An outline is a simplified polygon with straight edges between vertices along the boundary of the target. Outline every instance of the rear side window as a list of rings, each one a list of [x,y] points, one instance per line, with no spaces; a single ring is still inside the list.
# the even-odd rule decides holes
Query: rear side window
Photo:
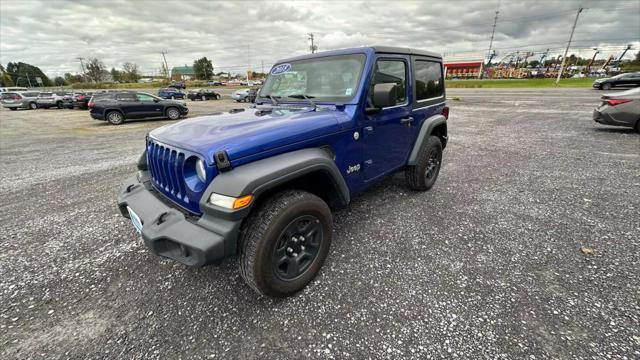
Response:
[[[38,97],[39,93],[35,92],[26,92],[22,94],[24,97]]]
[[[13,93],[4,93],[1,95],[1,99],[4,100],[12,100],[17,98],[17,94]]]
[[[132,93],[121,93],[116,95],[116,100],[123,101],[137,101],[137,97]]]
[[[416,60],[414,64],[415,78],[415,85],[416,99],[417,101],[440,97],[444,94],[444,84],[441,64],[437,62],[422,60]]]

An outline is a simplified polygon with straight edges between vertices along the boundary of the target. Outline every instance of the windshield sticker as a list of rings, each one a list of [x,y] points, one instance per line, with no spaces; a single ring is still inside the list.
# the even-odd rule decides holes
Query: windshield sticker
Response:
[[[352,88],[347,88],[345,91],[345,95],[348,96],[352,95]]]
[[[291,68],[291,64],[285,63],[286,64],[281,64],[276,66],[271,70],[271,74],[274,75],[279,75],[288,72]]]

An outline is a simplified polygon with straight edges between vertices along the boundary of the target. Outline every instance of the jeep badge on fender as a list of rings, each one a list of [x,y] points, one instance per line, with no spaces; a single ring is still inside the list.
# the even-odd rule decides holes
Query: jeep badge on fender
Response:
[[[154,253],[189,266],[201,266],[218,262],[227,257],[237,256],[240,273],[248,285],[261,294],[277,297],[288,296],[304,288],[319,272],[329,252],[333,230],[332,209],[348,205],[352,198],[380,178],[403,170],[410,189],[425,191],[434,186],[441,167],[443,150],[447,144],[447,120],[450,109],[446,106],[442,58],[439,54],[421,50],[390,47],[364,47],[311,54],[278,61],[255,99],[256,107],[247,111],[202,116],[160,127],[149,133],[138,163],[138,173],[127,180],[118,195],[118,205],[122,215],[130,219],[146,245]]]

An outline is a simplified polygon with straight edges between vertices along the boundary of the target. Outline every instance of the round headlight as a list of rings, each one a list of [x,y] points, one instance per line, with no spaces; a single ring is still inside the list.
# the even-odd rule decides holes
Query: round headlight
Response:
[[[207,181],[206,180],[206,171],[204,163],[201,159],[198,159],[196,162],[196,170],[198,178],[203,182]]]

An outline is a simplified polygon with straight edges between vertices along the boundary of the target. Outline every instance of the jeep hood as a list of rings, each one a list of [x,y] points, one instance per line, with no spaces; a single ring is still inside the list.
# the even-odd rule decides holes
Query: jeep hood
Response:
[[[226,150],[231,161],[246,156],[340,131],[338,118],[340,111],[329,108],[315,110],[308,108],[294,108],[278,107],[270,111],[263,109],[248,109],[234,113],[225,113],[203,116],[184,120],[177,123],[161,127],[150,132],[150,137],[162,143],[198,153],[205,157],[207,163],[211,164],[215,151]]]

